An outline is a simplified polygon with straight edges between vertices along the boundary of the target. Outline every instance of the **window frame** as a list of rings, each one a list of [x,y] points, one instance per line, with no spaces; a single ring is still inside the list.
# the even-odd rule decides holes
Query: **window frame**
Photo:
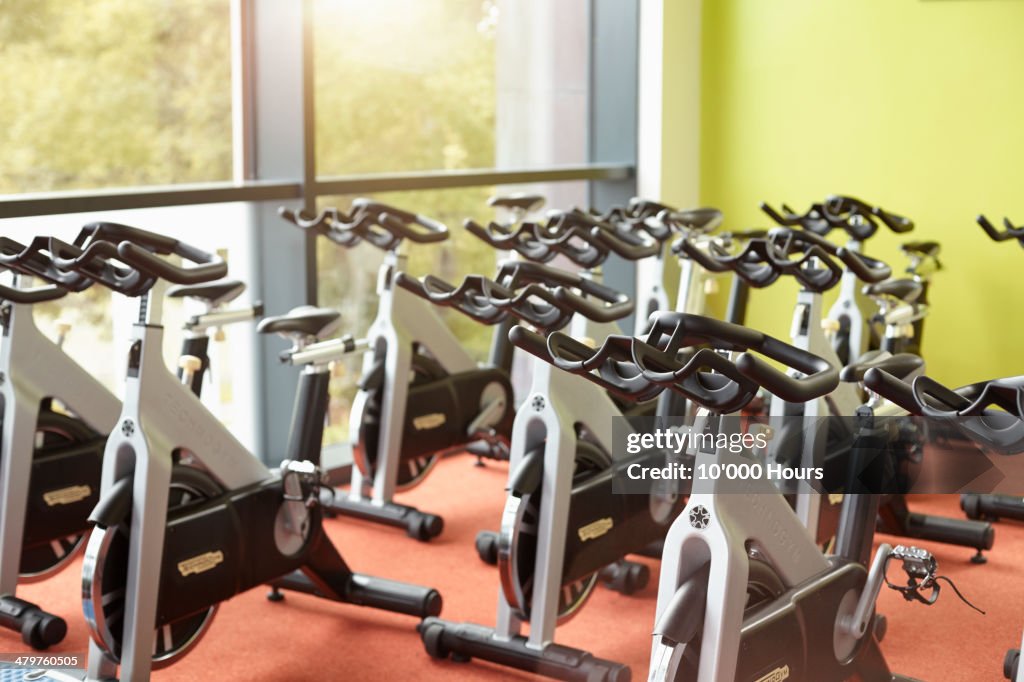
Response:
[[[300,303],[317,303],[316,255],[312,235],[283,229],[276,208],[284,201],[313,211],[320,196],[499,185],[587,181],[590,202],[599,206],[627,199],[636,192],[637,60],[639,49],[639,0],[588,0],[590,85],[588,163],[554,167],[510,169],[483,168],[319,177],[316,172],[315,143],[312,1],[231,0],[233,181],[0,195],[0,219],[34,216],[236,202],[250,206],[250,230],[255,256],[252,287],[269,311],[278,311]],[[256,448],[271,464],[283,457],[295,387],[294,374],[277,361],[278,346],[261,339],[257,345],[253,404],[257,418]],[[616,262],[604,270],[613,284],[632,291],[632,268]],[[302,254],[294,266],[280,268],[281,254]]]

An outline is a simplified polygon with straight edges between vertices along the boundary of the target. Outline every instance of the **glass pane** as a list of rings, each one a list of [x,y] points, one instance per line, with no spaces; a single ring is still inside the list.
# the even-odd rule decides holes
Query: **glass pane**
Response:
[[[376,200],[439,220],[449,227],[452,236],[444,243],[431,245],[407,244],[408,270],[414,276],[432,274],[455,285],[470,273],[493,276],[498,261],[508,255],[498,252],[461,228],[467,217],[483,223],[494,218],[494,212],[485,202],[497,191],[493,186],[447,190],[381,193],[374,196]],[[359,338],[365,334],[376,314],[378,301],[376,290],[378,273],[384,252],[364,243],[353,248],[343,248],[325,239],[319,239],[317,247],[319,290],[319,305],[340,309],[345,331]],[[349,440],[348,416],[362,370],[363,357],[351,356],[333,366],[330,410],[325,440],[328,445]],[[487,359],[494,328],[483,325],[452,309],[439,308],[440,315],[476,361],[483,362]],[[586,183],[580,182],[497,188],[500,192],[525,191],[559,199],[555,206],[586,205]],[[346,212],[354,196],[333,196],[321,198],[320,207],[334,206]]]
[[[229,0],[190,0],[179,2],[28,0],[6,0],[0,12],[0,76],[5,104],[0,108],[0,149],[4,149],[0,173],[0,193],[223,180],[231,178],[231,72]]]
[[[380,172],[497,167],[516,168],[572,164],[585,161],[587,155],[588,45],[587,0],[314,0],[315,33],[316,133],[318,175],[325,176]]]
[[[230,265],[229,277],[250,283],[250,231],[246,223],[247,210],[243,204],[221,204],[0,220],[0,231],[24,244],[36,235],[51,235],[69,241],[77,235],[80,225],[99,220],[119,222],[175,237],[202,248],[219,252]],[[61,299],[35,306],[34,316],[40,331],[56,340],[58,321],[72,324],[62,348],[120,398],[124,387],[124,366],[132,323],[137,317],[137,299],[130,299],[95,285],[81,293],[73,293]],[[249,447],[254,443],[253,374],[255,346],[254,323],[239,323],[223,328],[224,340],[210,343],[210,372],[203,390],[203,401]],[[164,302],[163,322],[165,327],[164,355],[168,368],[176,370],[183,338],[182,325],[187,317],[204,311],[202,307],[190,301],[167,298]],[[251,287],[237,299],[226,305],[228,309],[248,305],[255,294]]]

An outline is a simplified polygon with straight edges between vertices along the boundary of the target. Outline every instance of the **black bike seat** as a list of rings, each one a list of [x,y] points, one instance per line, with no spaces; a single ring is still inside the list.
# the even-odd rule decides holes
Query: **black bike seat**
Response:
[[[894,280],[888,280],[874,284],[868,285],[864,288],[864,293],[869,296],[891,296],[899,299],[907,303],[912,303],[917,300],[923,291],[922,286],[919,282],[911,279],[898,279]]]
[[[516,209],[528,212],[534,211],[540,208],[544,204],[545,200],[543,196],[530,194],[511,194],[491,197],[488,201],[488,206],[510,209]]]
[[[172,298],[194,298],[205,302],[212,306],[224,304],[238,297],[245,290],[246,286],[242,281],[226,279],[212,282],[190,285],[176,285],[167,289],[166,296]]]
[[[932,258],[937,258],[941,250],[941,246],[938,242],[932,241],[914,241],[905,243],[900,247],[903,252],[917,254]]]
[[[257,332],[265,334],[277,333],[282,334],[298,334],[320,338],[328,335],[337,329],[341,314],[335,310],[311,306],[300,306],[283,315],[264,318],[258,325]]]
[[[893,355],[885,351],[868,351],[858,359],[858,361],[843,368],[840,373],[840,380],[844,382],[861,382],[869,369],[878,368],[902,380],[906,380],[915,372],[923,368],[925,364],[921,357],[908,353],[901,353]]]

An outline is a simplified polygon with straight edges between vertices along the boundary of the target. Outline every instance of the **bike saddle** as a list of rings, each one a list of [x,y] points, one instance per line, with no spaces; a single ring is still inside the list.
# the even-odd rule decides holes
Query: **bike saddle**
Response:
[[[911,279],[897,279],[895,280],[888,280],[871,284],[865,286],[863,291],[866,296],[873,297],[882,297],[887,296],[895,298],[909,304],[914,303],[920,297],[923,292],[923,287],[921,283]]]
[[[932,241],[911,241],[901,245],[901,250],[909,255],[916,255],[931,258],[937,260],[942,247],[938,242]]]
[[[839,379],[843,382],[862,382],[868,370],[875,368],[881,369],[902,380],[907,378],[924,368],[925,364],[924,360],[918,356],[908,353],[892,354],[886,351],[876,350],[865,353],[857,362],[845,366],[840,372]]]
[[[200,301],[211,307],[215,307],[232,301],[244,292],[246,286],[242,281],[226,279],[213,282],[190,285],[176,285],[168,288],[165,295],[171,298],[192,298]]]
[[[341,314],[335,310],[305,305],[294,308],[286,314],[264,318],[257,327],[258,332],[264,334],[300,335],[308,337],[324,338],[337,330],[340,324]]]
[[[539,195],[520,193],[515,194],[492,196],[487,200],[487,204],[492,207],[510,209],[530,213],[538,210],[545,204],[545,198]]]
[[[1012,239],[1017,239],[1023,248],[1024,246],[1024,226],[1019,227],[1015,226],[1008,218],[1004,218],[1003,223],[1003,231],[998,230],[984,215],[977,216],[977,222],[992,240],[998,242],[1006,241]]]

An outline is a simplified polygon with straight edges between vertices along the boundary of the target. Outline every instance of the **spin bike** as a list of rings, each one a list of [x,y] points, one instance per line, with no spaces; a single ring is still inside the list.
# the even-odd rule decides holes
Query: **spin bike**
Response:
[[[505,342],[496,336],[490,366],[479,367],[429,303],[394,284],[396,276],[407,264],[406,243],[430,244],[448,239],[448,227],[431,219],[366,199],[355,199],[350,215],[331,208],[314,217],[281,209],[283,218],[346,249],[364,242],[386,252],[378,276],[379,311],[364,340],[349,336],[320,343],[305,350],[325,363],[358,351],[365,353],[363,371],[350,417],[351,433],[358,434],[353,450],[354,464],[349,493],[338,495],[329,505],[329,511],[404,529],[411,538],[427,542],[443,531],[443,518],[394,501],[394,493],[421,484],[444,453],[466,451],[483,458],[506,459],[515,401],[509,376],[512,358]],[[537,203],[537,197],[518,197],[496,204],[515,210],[521,204],[526,211]]]
[[[961,496],[961,507],[969,519],[981,519],[995,522],[1004,518],[1017,521],[1024,521],[1024,497],[999,494],[986,494],[966,493]],[[1024,248],[1024,227],[1016,227],[1008,218],[1004,218],[1002,231],[996,227],[982,214],[976,220],[989,237],[996,242],[1015,240]]]
[[[324,532],[320,506],[319,446],[301,453],[293,445],[279,469],[271,470],[249,453],[162,362],[161,287],[164,281],[192,285],[207,283],[225,275],[226,266],[218,257],[183,242],[123,225],[98,223],[85,227],[72,245],[50,238],[48,250],[57,269],[82,275],[140,302],[126,363],[126,395],[122,412],[105,448],[100,501],[90,518],[94,525],[83,562],[82,601],[91,636],[86,680],[146,680],[152,669],[183,657],[207,631],[219,603],[263,583],[328,599],[385,609],[420,618],[440,612],[441,600],[437,591],[353,573]],[[327,392],[327,366],[313,363],[302,372],[293,420],[292,444],[320,443]],[[261,332],[287,334],[303,345],[337,327],[337,312],[304,306],[283,316],[263,320]],[[175,255],[195,265],[186,269],[160,257]],[[190,464],[175,463],[177,455],[187,451]]]
[[[866,241],[877,233],[880,223],[896,234],[903,234],[913,230],[914,224],[911,220],[849,196],[831,195],[823,202],[814,204],[803,214],[798,214],[785,204],[781,205],[781,213],[762,201],[761,209],[781,227],[798,227],[824,238],[834,229],[844,230],[849,238],[844,248],[849,252],[861,253]],[[843,272],[838,298],[828,312],[832,334],[832,343],[840,363],[847,364],[859,359],[863,353],[878,347],[877,340],[871,337],[870,318],[871,302],[862,287],[858,274],[847,267]]]
[[[848,277],[856,277],[874,298],[892,298],[896,292],[910,297],[911,288],[921,286],[910,280],[889,281],[890,267],[861,253],[835,246],[813,232],[776,228],[766,238],[750,240],[737,255],[718,249],[702,254],[684,241],[679,246],[709,269],[731,269],[755,289],[768,286],[781,276],[793,276],[801,285],[791,331],[793,344],[829,361],[833,366],[841,366],[834,344],[822,323],[822,294]],[[897,298],[900,305],[888,304],[884,349],[863,354],[847,364],[840,385],[826,396],[800,405],[776,399],[771,401],[768,422],[777,424],[778,436],[776,454],[795,455],[786,461],[787,466],[816,467],[827,461],[825,473],[846,472],[845,467],[834,463],[847,457],[854,435],[850,418],[865,401],[857,387],[865,367],[903,350],[899,341],[912,334],[915,307],[909,315],[902,311],[910,305]],[[894,494],[885,496],[880,507],[879,532],[969,547],[977,551],[971,561],[984,564],[983,552],[994,545],[994,530],[991,525],[910,512],[903,495]],[[803,494],[796,497],[797,512],[823,545],[831,540],[841,511],[842,495]],[[843,480],[833,476],[824,485],[829,490],[842,490]],[[807,425],[811,427],[808,434],[802,433]],[[831,504],[823,508],[825,499]]]
[[[34,249],[44,248],[45,239],[28,248],[8,238],[0,239],[0,266],[16,272],[13,287],[0,287],[0,321],[4,335],[0,357],[1,386],[5,408],[0,473],[0,625],[20,632],[25,643],[39,650],[61,642],[67,632],[65,620],[15,596],[16,584],[42,581],[62,570],[84,548],[90,525],[87,518],[99,499],[102,457],[106,435],[115,425],[122,406],[115,396],[61,349],[69,328],[62,327],[55,344],[38,329],[33,318],[33,305],[89,288],[93,280],[71,273],[59,273],[42,258],[29,258]],[[190,371],[192,389],[198,397],[208,367],[209,330],[228,324],[252,319],[261,315],[261,305],[223,311],[221,307],[241,294],[246,286],[234,280],[172,289],[168,295],[193,297],[206,303],[206,311],[187,320],[181,358]],[[38,288],[28,285],[33,276],[52,283]]]
[[[626,680],[628,667],[555,642],[555,627],[579,612],[605,568],[630,553],[639,553],[660,538],[683,504],[676,495],[616,495],[612,481],[631,460],[613,451],[612,422],[623,414],[606,392],[568,374],[555,372],[545,363],[534,362],[531,392],[517,413],[512,438],[508,495],[496,543],[501,581],[497,621],[494,627],[429,618],[420,627],[425,648],[432,657],[464,661],[477,658],[560,679]],[[399,281],[439,304],[452,306],[480,321],[493,321],[492,314],[505,313],[535,328],[548,331],[564,327],[570,318],[609,322],[627,315],[633,307],[627,298],[582,275],[570,274],[538,264],[511,261],[502,266],[495,281],[473,275],[456,287],[428,277],[419,282],[403,277]],[[512,338],[513,343],[531,353],[535,350]],[[529,636],[520,632],[528,624]]]
[[[919,376],[911,383],[878,367],[867,372],[864,382],[870,389],[898,404],[911,414],[952,425],[969,439],[989,450],[1002,455],[1018,455],[1024,452],[1024,377],[1018,376],[976,383],[952,390],[925,376]],[[1003,673],[1005,678],[1014,682],[1024,682],[1024,666],[1020,662],[1020,649],[1010,649],[1004,658]]]
[[[849,495],[845,500],[838,555],[825,557],[759,460],[727,445],[741,432],[738,412],[763,389],[793,404],[822,398],[838,387],[838,370],[820,356],[747,328],[703,317],[678,313],[659,313],[646,338],[612,337],[596,350],[558,332],[545,339],[516,328],[513,336],[531,338],[552,364],[624,395],[645,395],[668,388],[701,406],[691,432],[717,434],[715,439],[691,441],[694,472],[730,467],[747,467],[751,475],[739,477],[694,474],[687,508],[676,518],[665,541],[649,679],[703,682],[759,682],[766,680],[840,681],[854,678],[871,682],[909,681],[891,673],[879,649],[874,630],[874,605],[883,584],[924,600],[935,579],[934,559],[921,549],[881,545],[869,571],[859,558],[870,549],[879,498],[873,495]],[[892,560],[901,561],[912,581],[902,588],[888,582],[885,571]],[[789,368],[789,374],[778,370],[761,357]],[[923,563],[932,569],[926,576],[915,573]]]

